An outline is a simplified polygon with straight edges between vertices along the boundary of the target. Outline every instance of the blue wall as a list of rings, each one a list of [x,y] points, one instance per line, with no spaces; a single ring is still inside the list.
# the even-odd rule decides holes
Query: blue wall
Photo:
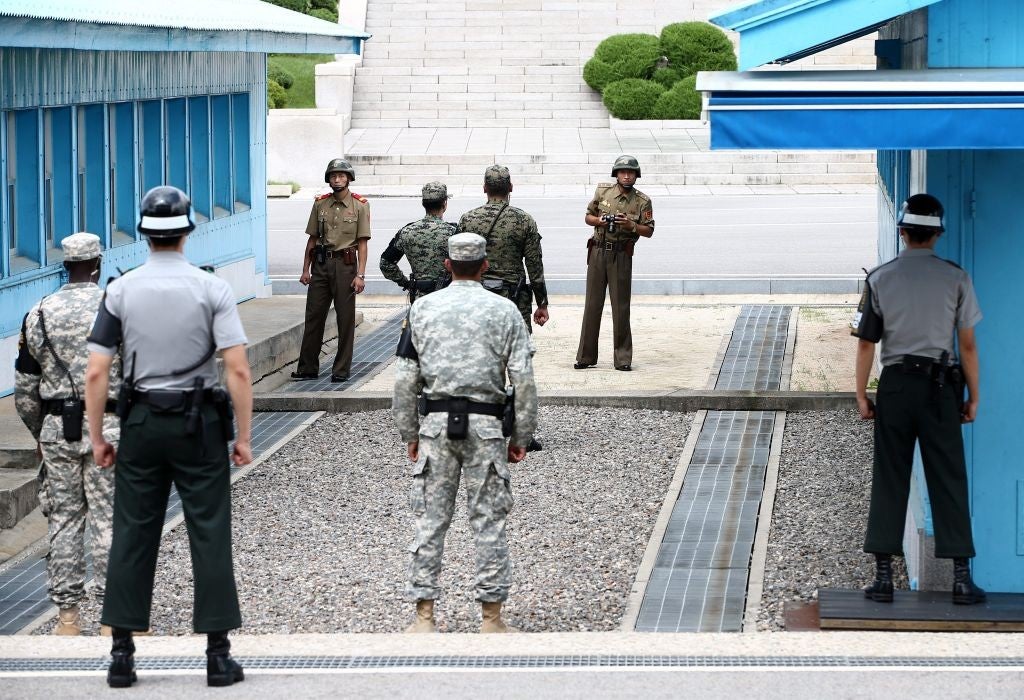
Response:
[[[104,239],[104,275],[143,263],[147,246],[125,222],[136,219],[140,194],[155,184],[169,182],[189,191],[209,221],[198,226],[185,250],[193,263],[219,266],[253,257],[256,271],[266,277],[266,55],[257,53],[73,51],[0,48],[0,172],[5,186],[0,198],[0,339],[17,333],[22,315],[41,297],[60,287],[62,266],[54,255],[61,237],[84,227]],[[52,119],[52,179],[44,183],[45,120]],[[11,215],[19,216],[17,250],[11,255]],[[16,155],[18,180],[9,183],[8,153]],[[224,185],[222,174],[233,187],[233,193]],[[13,197],[8,198],[8,185],[13,185]],[[190,190],[194,178],[200,191]],[[0,396],[12,388],[0,386]],[[54,216],[45,216],[52,205]],[[26,216],[34,225],[24,226]]]
[[[977,422],[965,430],[971,489],[972,516],[977,552],[975,575],[981,585],[995,590],[1024,592],[1024,467],[1020,466],[1024,449],[1024,415],[1019,402],[1020,387],[1024,386],[1024,364],[1015,357],[1024,337],[1020,323],[1024,291],[1017,281],[1024,266],[1024,222],[1019,215],[1020,173],[1024,171],[1024,153],[1017,151],[932,151],[927,158],[928,189],[940,197],[946,206],[948,230],[938,245],[937,254],[957,262],[972,274],[985,319],[977,327],[981,365],[981,408]],[[1014,0],[947,0],[929,8],[928,67],[1024,67],[1024,6]]]

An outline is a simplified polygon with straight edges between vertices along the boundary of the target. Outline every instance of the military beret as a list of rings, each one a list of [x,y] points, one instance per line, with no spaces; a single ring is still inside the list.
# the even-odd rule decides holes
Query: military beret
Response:
[[[433,181],[424,185],[422,189],[422,200],[436,200],[447,199],[448,197],[447,189],[445,184],[437,181]]]
[[[100,238],[95,234],[84,232],[80,232],[65,237],[61,242],[65,262],[72,262],[90,260],[100,257],[101,251]]]
[[[491,165],[485,172],[484,180],[486,185],[494,184],[498,185],[503,184],[507,184],[511,182],[510,172],[507,167],[499,165]]]
[[[483,260],[486,256],[486,240],[481,236],[477,234],[469,232],[463,232],[451,236],[448,240],[448,256],[450,260],[457,261],[476,261]]]

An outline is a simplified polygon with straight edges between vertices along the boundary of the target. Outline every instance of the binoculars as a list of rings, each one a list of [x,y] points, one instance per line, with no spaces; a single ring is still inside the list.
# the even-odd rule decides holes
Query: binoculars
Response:
[[[616,230],[615,215],[610,214],[600,215],[600,219],[603,224],[605,224],[607,233],[614,233]]]

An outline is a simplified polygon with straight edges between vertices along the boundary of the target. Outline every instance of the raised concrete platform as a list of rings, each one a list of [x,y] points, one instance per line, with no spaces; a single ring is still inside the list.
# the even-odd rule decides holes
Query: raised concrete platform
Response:
[[[21,519],[37,507],[38,503],[37,492],[37,481],[34,473],[29,470],[19,469],[0,469],[0,529],[10,528],[17,524]]]
[[[893,603],[879,603],[867,600],[862,590],[818,589],[818,606],[821,629],[915,631],[948,632],[1008,631],[1017,632],[1024,631],[1024,595],[1009,593],[988,593],[986,602],[974,605],[954,605],[949,591],[896,591]]]

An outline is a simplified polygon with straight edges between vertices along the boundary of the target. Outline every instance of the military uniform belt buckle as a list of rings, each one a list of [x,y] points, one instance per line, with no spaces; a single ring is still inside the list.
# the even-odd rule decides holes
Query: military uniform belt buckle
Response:
[[[604,242],[602,245],[603,249],[607,251],[614,251],[615,249],[615,243],[613,242]]]

